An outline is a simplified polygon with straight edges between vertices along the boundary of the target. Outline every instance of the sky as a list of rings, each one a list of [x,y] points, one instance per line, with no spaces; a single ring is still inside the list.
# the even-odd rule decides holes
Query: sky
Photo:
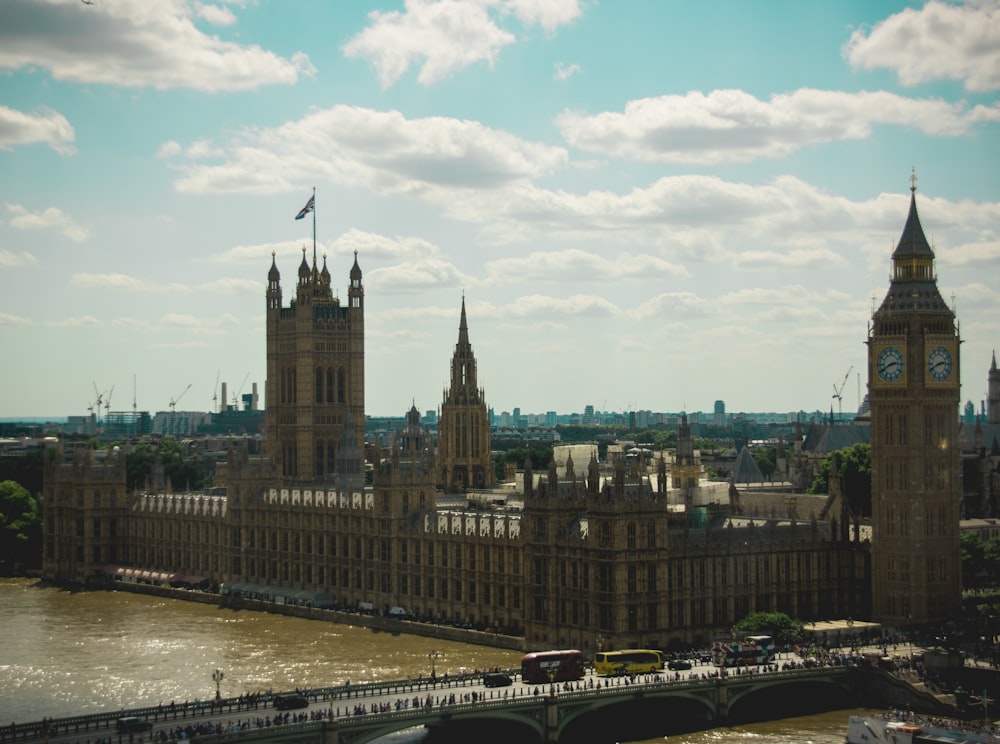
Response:
[[[229,397],[265,387],[265,287],[274,253],[288,304],[304,247],[327,262],[335,292],[345,301],[354,252],[363,273],[366,314],[366,413],[383,417],[437,408],[447,387],[464,296],[480,385],[495,412],[664,411],[710,411],[719,398],[731,412],[857,409],[867,385],[866,340],[873,308],[886,294],[893,251],[906,221],[913,175],[920,218],[936,255],[939,288],[960,321],[962,398],[981,406],[993,351],[1000,341],[1000,2],[662,0],[451,0],[367,1],[2,0],[0,21],[0,417],[85,415],[100,395],[105,411],[211,410],[227,381]],[[315,214],[293,219],[316,189]]]

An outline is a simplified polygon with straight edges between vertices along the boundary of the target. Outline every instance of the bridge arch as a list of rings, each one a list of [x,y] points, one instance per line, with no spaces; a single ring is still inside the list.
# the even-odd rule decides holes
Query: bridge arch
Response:
[[[615,694],[582,700],[577,703],[559,697],[559,738],[560,742],[638,740],[702,728],[715,718],[714,690],[648,689],[635,688],[624,694]]]
[[[486,708],[476,707],[435,709],[432,713],[426,710],[414,709],[411,714],[390,714],[379,718],[373,726],[370,719],[358,720],[358,726],[351,726],[351,719],[342,720],[338,733],[337,744],[368,744],[384,736],[415,727],[422,726],[441,731],[447,740],[466,741],[482,738],[483,732],[500,735],[502,741],[544,742],[544,729],[541,704],[531,707],[517,706]]]
[[[831,675],[827,673],[790,678],[786,676],[754,676],[745,684],[730,681],[728,698],[728,722],[741,723],[810,714],[833,709],[851,707],[854,696],[847,674]]]

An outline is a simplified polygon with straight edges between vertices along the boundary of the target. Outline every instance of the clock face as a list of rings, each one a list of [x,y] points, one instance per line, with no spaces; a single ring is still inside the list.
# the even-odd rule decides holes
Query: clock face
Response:
[[[929,352],[928,359],[928,372],[935,381],[942,382],[946,380],[950,377],[952,370],[952,356],[948,349],[941,347],[936,347]]]
[[[886,347],[879,355],[877,361],[877,372],[882,379],[888,382],[894,382],[900,379],[902,375],[904,367],[904,361],[902,353],[896,347]]]

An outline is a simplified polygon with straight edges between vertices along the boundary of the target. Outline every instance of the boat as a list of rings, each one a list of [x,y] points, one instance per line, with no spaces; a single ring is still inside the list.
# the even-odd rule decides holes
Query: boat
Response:
[[[1000,729],[952,720],[918,716],[911,713],[892,711],[868,716],[850,715],[845,744],[938,744],[944,742],[955,744],[1000,744]]]

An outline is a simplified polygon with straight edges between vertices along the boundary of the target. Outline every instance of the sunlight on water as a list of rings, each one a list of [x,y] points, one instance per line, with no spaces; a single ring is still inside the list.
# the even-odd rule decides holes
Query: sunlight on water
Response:
[[[431,650],[440,654],[435,663],[438,675],[488,667],[519,668],[521,653],[413,636],[376,633],[362,628],[143,596],[120,592],[71,593],[25,580],[0,579],[0,626],[5,631],[0,653],[0,722],[37,720],[45,716],[56,717],[215,697],[214,669],[225,672],[220,691],[225,696],[270,689],[280,690],[429,675]],[[842,744],[850,710],[814,716],[644,740],[644,744]],[[423,729],[400,732],[383,740],[387,744],[420,744],[428,737]]]

